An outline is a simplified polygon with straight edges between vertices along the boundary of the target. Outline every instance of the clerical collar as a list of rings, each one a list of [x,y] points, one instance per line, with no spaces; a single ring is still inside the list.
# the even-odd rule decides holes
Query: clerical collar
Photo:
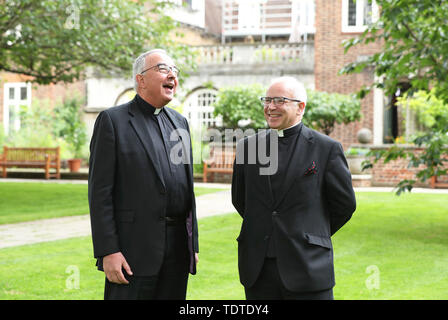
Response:
[[[164,108],[165,107],[160,108],[156,108],[147,102],[141,97],[138,94],[136,95],[138,103],[141,108],[141,110],[145,113],[152,115],[158,115]]]
[[[279,129],[281,130],[276,129],[272,129],[272,130],[277,132],[279,138],[280,137],[286,137],[299,133],[302,126],[302,122],[298,122],[292,126],[285,129]]]

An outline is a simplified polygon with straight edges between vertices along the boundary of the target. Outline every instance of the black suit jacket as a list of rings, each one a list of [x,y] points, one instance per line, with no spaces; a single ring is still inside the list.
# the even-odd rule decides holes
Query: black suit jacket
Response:
[[[232,202],[243,219],[241,230],[238,240],[238,250],[240,281],[246,287],[251,287],[255,282],[261,270],[266,254],[269,241],[275,241],[276,257],[280,275],[287,289],[296,292],[308,292],[328,289],[334,286],[333,248],[330,237],[350,219],[356,207],[356,202],[350,174],[341,144],[322,134],[303,126],[281,190],[277,192],[280,196],[274,201],[269,175],[260,175],[261,164],[258,160],[254,165],[247,162],[247,147],[257,139],[262,143],[269,142],[271,131],[264,135],[258,134],[241,140],[238,151],[244,146],[245,152],[244,163],[235,162],[232,185]]]
[[[98,260],[97,266],[102,270],[102,256],[121,251],[136,276],[149,276],[157,273],[162,263],[165,250],[165,218],[167,203],[167,195],[159,160],[154,151],[154,143],[148,131],[142,114],[135,99],[125,104],[102,111],[97,117],[90,146],[91,156],[90,155],[88,190],[94,255]],[[190,160],[188,167],[192,208],[188,214],[186,225],[188,232],[188,245],[190,252],[190,273],[196,274],[194,252],[198,252],[198,236],[193,181],[191,141],[183,141],[185,150],[190,150]],[[187,120],[173,109],[164,108],[176,129],[189,130]]]

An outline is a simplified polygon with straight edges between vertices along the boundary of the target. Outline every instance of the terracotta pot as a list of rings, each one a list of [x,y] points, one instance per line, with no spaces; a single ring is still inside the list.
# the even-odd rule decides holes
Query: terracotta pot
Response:
[[[69,159],[67,160],[70,171],[71,172],[78,172],[81,166],[81,159]]]

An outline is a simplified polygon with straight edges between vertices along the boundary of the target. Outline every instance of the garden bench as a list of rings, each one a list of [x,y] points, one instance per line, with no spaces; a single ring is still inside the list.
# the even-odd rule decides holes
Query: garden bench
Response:
[[[432,175],[430,184],[431,188],[448,188],[448,183],[446,182],[442,182],[438,181],[438,177],[437,176],[433,176]]]
[[[3,155],[0,156],[0,166],[2,169],[2,177],[7,179],[7,173],[6,169],[11,167],[30,168],[41,168],[45,169],[45,179],[54,178],[60,179],[60,151],[59,147],[53,148],[34,148],[10,147],[4,146]],[[50,173],[51,168],[55,169],[55,173]]]
[[[226,148],[223,149],[219,148],[215,148],[211,150],[211,155],[209,159],[203,161],[203,182],[207,182],[208,178],[207,176],[209,172],[211,175],[211,182],[213,179],[214,173],[218,173],[233,174],[233,165],[235,157],[235,151],[233,148],[230,150]]]

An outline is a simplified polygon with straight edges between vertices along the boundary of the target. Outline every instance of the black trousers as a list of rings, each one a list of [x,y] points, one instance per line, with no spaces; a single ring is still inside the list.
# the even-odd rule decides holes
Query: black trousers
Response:
[[[166,246],[164,259],[160,271],[155,276],[129,276],[123,269],[123,273],[130,284],[117,284],[109,282],[106,277],[105,283],[104,300],[185,300],[186,296],[189,271],[189,257],[185,224],[179,225],[167,225],[166,234]]]
[[[259,276],[254,285],[249,288],[245,288],[246,299],[249,300],[333,300],[333,290],[331,289],[314,292],[294,292],[287,290],[283,284],[278,271],[277,262],[275,258],[266,258]]]

